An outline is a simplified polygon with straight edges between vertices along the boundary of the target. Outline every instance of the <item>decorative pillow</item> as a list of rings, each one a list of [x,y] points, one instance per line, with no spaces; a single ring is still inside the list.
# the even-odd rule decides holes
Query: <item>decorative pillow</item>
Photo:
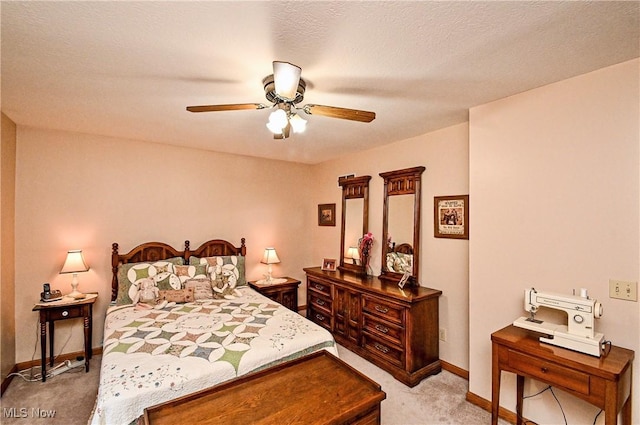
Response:
[[[168,290],[160,290],[158,299],[156,301],[158,302],[163,301],[181,303],[194,302],[194,292],[193,288],[186,288],[188,289]]]
[[[116,301],[116,305],[130,304],[134,303],[133,299],[140,289],[140,284],[142,279],[152,278],[155,282],[159,290],[168,289],[181,289],[181,282],[174,270],[175,265],[182,265],[184,262],[182,257],[174,257],[174,258],[153,262],[128,263],[119,265],[117,274],[118,284],[118,293]]]
[[[214,287],[221,286],[225,283],[233,288],[246,285],[245,272],[245,256],[215,256],[213,257],[190,257],[189,262],[191,265],[202,264],[208,264],[208,273]]]
[[[411,272],[413,267],[413,255],[396,252],[392,252],[387,254],[387,268],[391,271],[402,273],[407,271]]]
[[[194,300],[207,299],[212,299],[214,298],[212,286],[211,281],[208,277],[202,278],[190,279],[184,282],[184,289],[193,289],[194,295]]]
[[[207,272],[208,264],[197,264],[195,265],[175,265],[175,272],[178,277],[183,285],[187,281],[193,279],[208,279]]]

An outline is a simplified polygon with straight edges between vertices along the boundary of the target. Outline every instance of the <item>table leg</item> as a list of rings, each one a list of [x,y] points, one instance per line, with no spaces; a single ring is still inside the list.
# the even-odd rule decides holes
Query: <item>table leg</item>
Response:
[[[501,378],[501,372],[499,367],[498,350],[496,344],[492,344],[492,396],[491,419],[491,425],[497,425],[498,422],[499,412],[500,382]]]
[[[40,327],[41,359],[41,364],[42,382],[46,382],[46,322],[42,317],[40,320]]]
[[[91,359],[92,357],[92,309],[93,305],[89,303],[89,343],[88,358]]]
[[[53,367],[54,365],[54,333],[55,335],[54,326],[54,320],[50,320],[49,323],[49,342],[50,348],[49,346],[50,356],[50,366]]]
[[[85,371],[88,372],[89,370],[89,364],[91,353],[91,344],[90,339],[91,327],[89,315],[85,315],[84,320],[84,335],[85,357]]]
[[[516,421],[516,425],[522,425],[523,421],[523,405],[524,383],[524,376],[520,375],[517,375],[517,389],[516,414],[517,416]]]

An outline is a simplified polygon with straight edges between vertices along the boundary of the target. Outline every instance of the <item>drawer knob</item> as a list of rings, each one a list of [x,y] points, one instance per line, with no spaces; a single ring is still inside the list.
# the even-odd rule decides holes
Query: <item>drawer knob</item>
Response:
[[[324,316],[320,314],[316,314],[315,316],[317,320],[318,319],[320,321],[324,321],[325,319],[325,317]]]
[[[319,299],[318,300],[317,298],[316,303],[321,306],[325,305],[325,302],[323,300]]]
[[[323,290],[324,288],[323,286],[318,284],[314,284],[314,287],[319,290]]]
[[[389,350],[388,347],[385,346],[378,343],[374,344],[374,346],[377,350],[378,350],[386,354],[390,351]]]
[[[64,311],[61,313],[63,317],[67,317],[69,314],[69,312],[65,310],[66,311]]]
[[[375,310],[381,313],[386,313],[390,310],[388,308],[380,306],[381,305],[376,305],[375,308]]]
[[[546,373],[548,372],[548,369],[546,367],[542,367],[541,370],[541,372]]]
[[[377,330],[381,332],[387,334],[389,330],[388,328],[378,324],[375,327]]]

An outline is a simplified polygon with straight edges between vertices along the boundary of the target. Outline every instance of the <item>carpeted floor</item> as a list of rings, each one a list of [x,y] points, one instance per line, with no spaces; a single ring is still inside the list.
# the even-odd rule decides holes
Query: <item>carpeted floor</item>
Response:
[[[97,394],[101,360],[101,355],[94,355],[90,363],[90,371],[86,374],[83,368],[78,368],[47,379],[44,383],[40,381],[30,382],[16,376],[0,399],[1,408],[0,421],[1,425],[18,424],[32,424],[65,425],[86,424],[92,411]]]
[[[382,425],[403,425],[460,424],[469,425],[490,423],[490,414],[482,409],[465,401],[468,382],[464,379],[445,371],[424,380],[414,388],[410,388],[393,379],[389,374],[349,351],[339,346],[339,353],[342,360],[380,384],[388,396],[382,403]],[[101,356],[94,356],[91,362],[90,373],[84,373],[84,369],[80,369],[76,372],[68,372],[49,379],[45,382],[28,382],[16,376],[0,400],[1,412],[0,421],[3,425],[20,424],[74,425],[87,423],[96,398]],[[53,417],[44,417],[48,415],[54,411]],[[508,424],[500,419],[500,425]]]

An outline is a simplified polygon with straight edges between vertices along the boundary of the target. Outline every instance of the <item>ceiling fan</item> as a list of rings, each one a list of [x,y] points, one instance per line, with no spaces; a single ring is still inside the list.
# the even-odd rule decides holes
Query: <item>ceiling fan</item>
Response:
[[[263,82],[266,99],[273,104],[270,106],[260,103],[225,104],[217,105],[187,106],[187,112],[206,112],[274,108],[266,127],[274,134],[274,139],[283,139],[289,137],[291,132],[298,133],[305,131],[306,121],[298,114],[299,110],[310,115],[317,115],[363,122],[370,122],[375,119],[375,112],[357,110],[338,107],[308,104],[298,108],[298,105],[303,99],[307,83],[301,77],[301,68],[289,62],[273,61],[273,74],[264,78]]]

